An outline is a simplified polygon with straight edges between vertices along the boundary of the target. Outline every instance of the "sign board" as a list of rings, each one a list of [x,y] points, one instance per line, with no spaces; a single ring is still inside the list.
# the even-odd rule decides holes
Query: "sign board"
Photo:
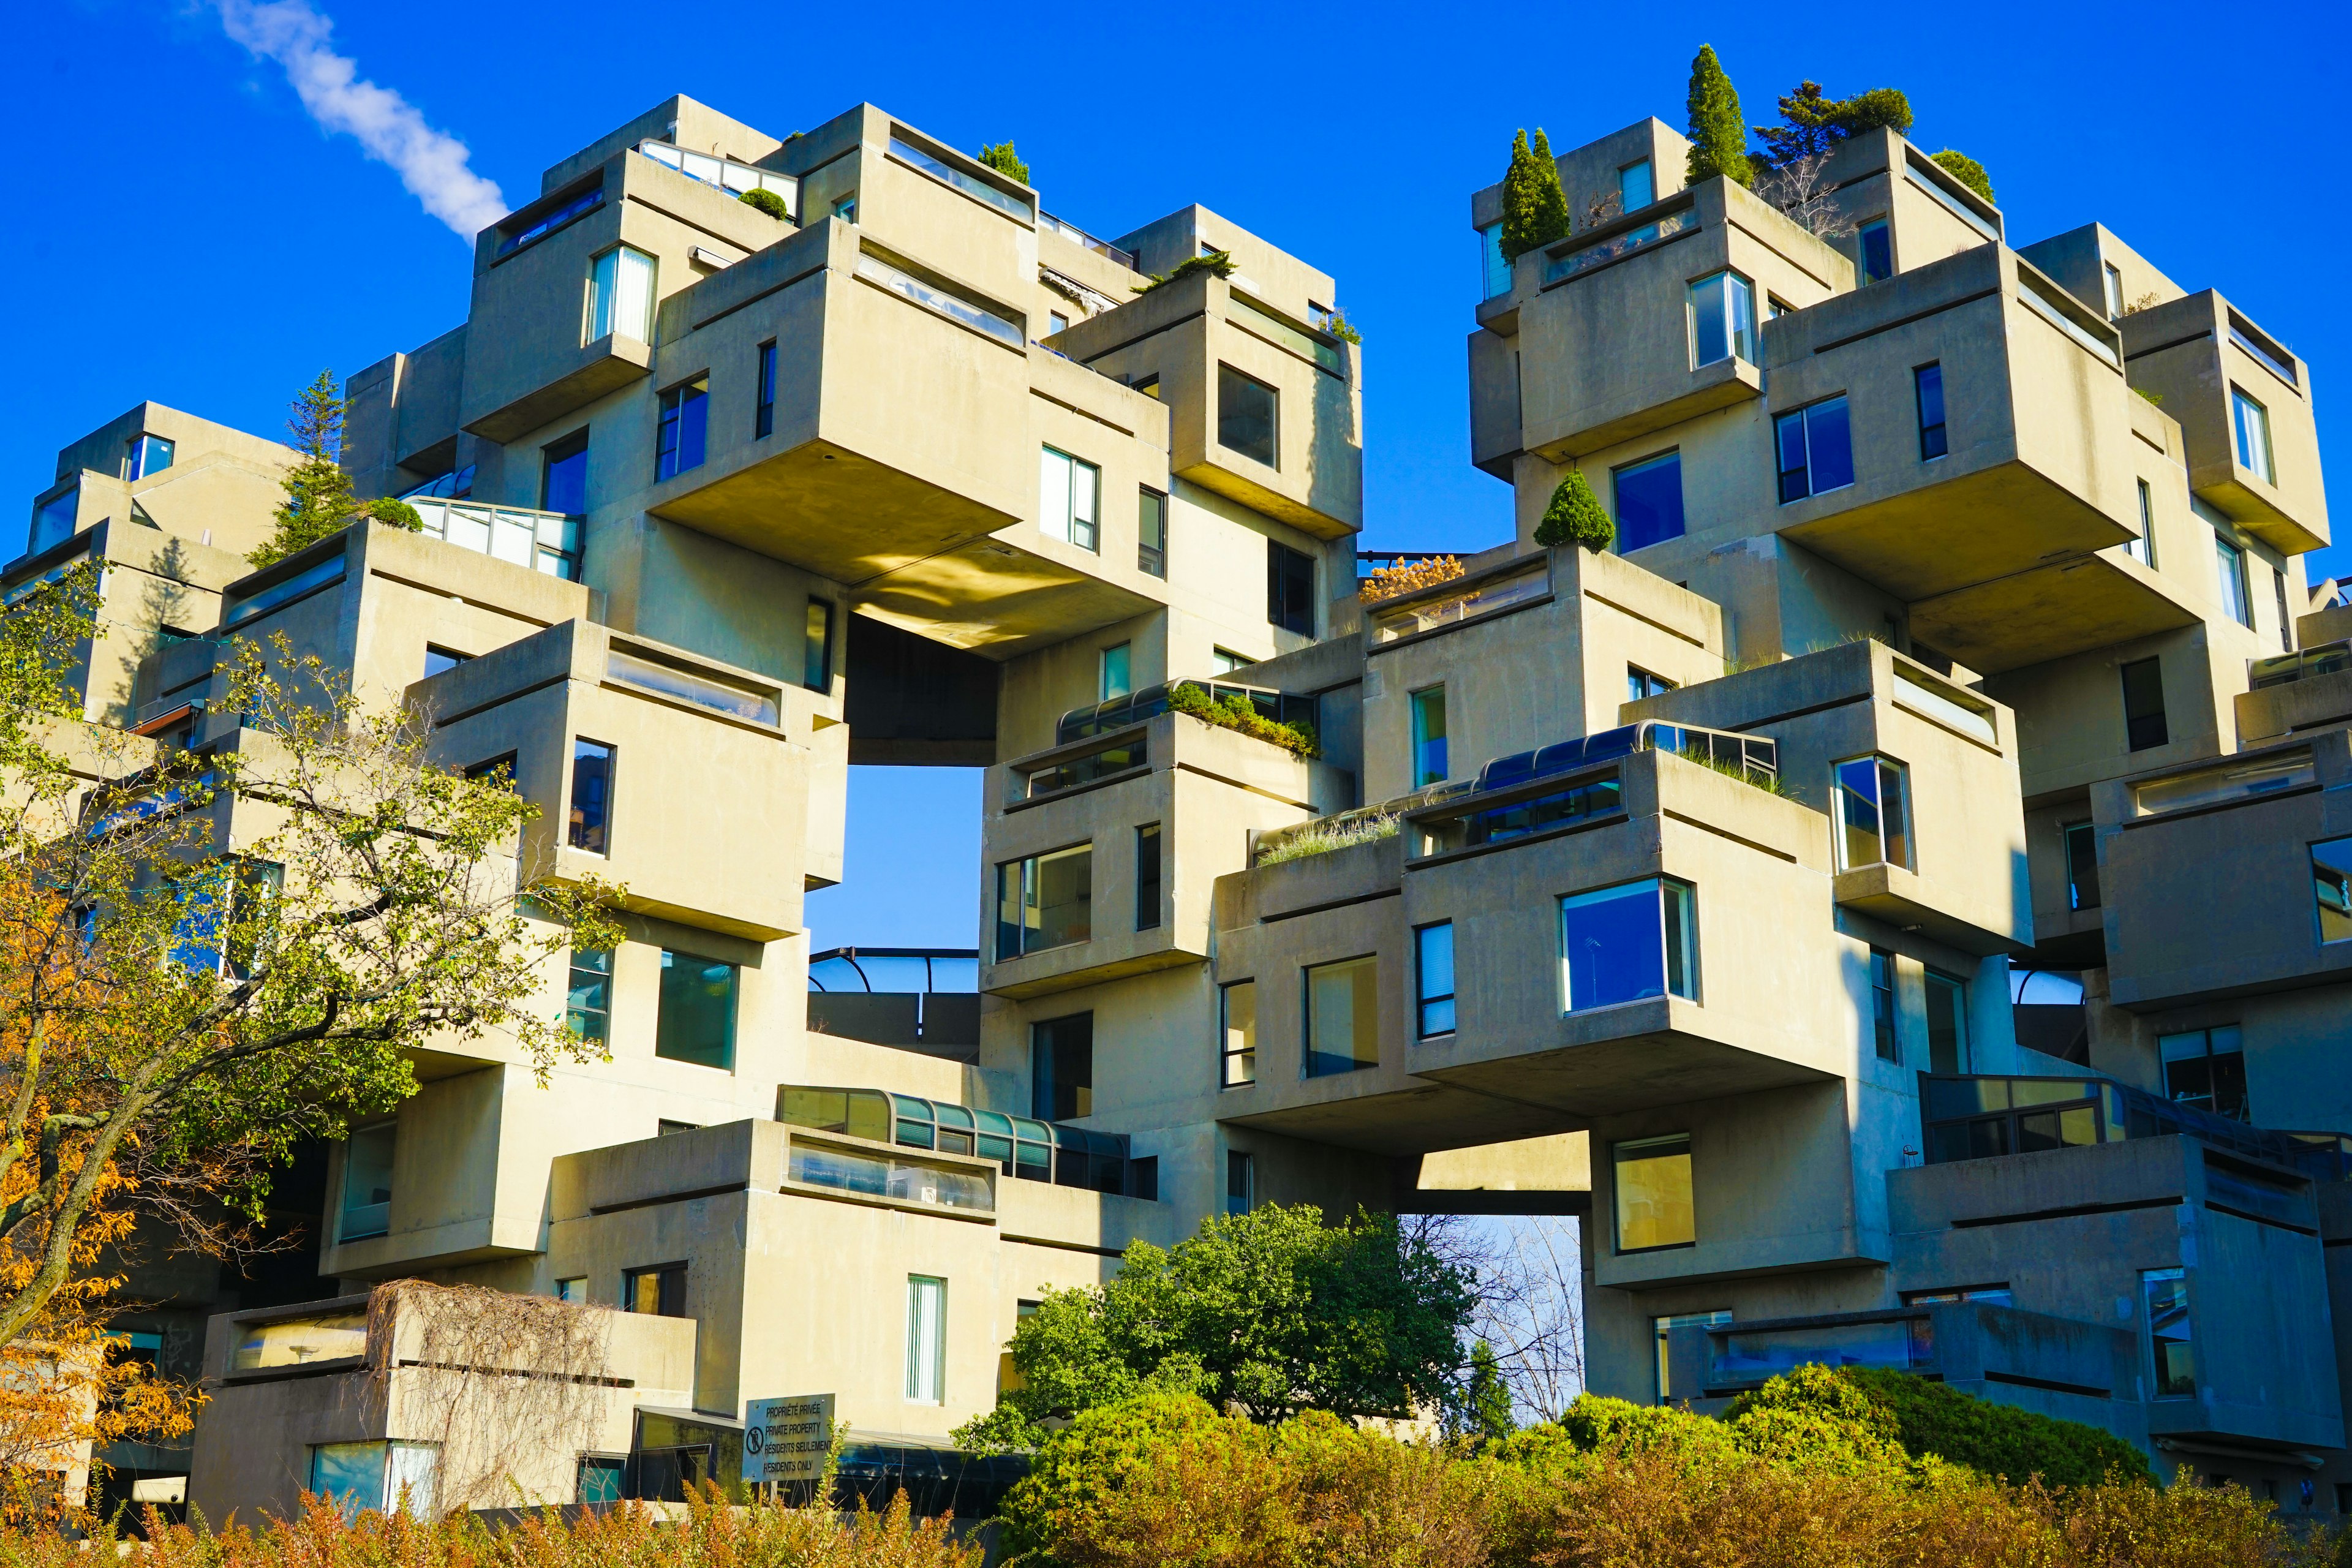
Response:
[[[833,1431],[835,1395],[831,1393],[748,1401],[746,1408],[742,1478],[746,1482],[815,1481],[821,1478]]]

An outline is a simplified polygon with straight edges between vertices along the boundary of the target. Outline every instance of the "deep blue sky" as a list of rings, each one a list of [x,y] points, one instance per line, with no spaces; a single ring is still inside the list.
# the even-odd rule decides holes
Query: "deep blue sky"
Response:
[[[1564,7],[1528,14],[1373,4],[1257,12],[1150,8],[1024,16],[903,1],[886,9],[813,7],[355,4],[316,3],[362,77],[403,95],[519,205],[547,165],[670,93],[684,92],[781,136],[868,99],[960,146],[1014,136],[1050,210],[1108,237],[1196,199],[1332,272],[1367,343],[1366,546],[1480,548],[1507,529],[1507,489],[1467,466],[1464,355],[1477,275],[1465,195],[1498,176],[1514,127],[1543,125],[1565,147],[1653,113],[1679,126],[1692,51],[1711,40],[1758,122],[1776,94],[1811,76],[1838,95],[1885,84],[1908,91],[1924,146],[1958,145],[1987,164],[2019,243],[2100,217],[2189,289],[2213,285],[2315,366],[2325,458],[2344,473],[2352,425],[2329,394],[2352,357],[2345,210],[2321,182],[2347,94],[2328,74],[2347,55],[2349,6],[1887,7],[1784,27],[1748,5]],[[202,0],[72,0],[14,12],[0,76],[23,128],[1,171],[18,306],[0,405],[0,473],[24,506],[50,479],[57,447],[145,397],[274,435],[291,391],[324,365],[345,373],[429,339],[465,316],[469,251],[350,135],[322,133],[276,64],[250,57]],[[848,887],[815,901],[821,943],[971,941],[977,790],[968,775],[916,781],[860,775]],[[2352,548],[2316,561],[2314,576],[2352,573]]]

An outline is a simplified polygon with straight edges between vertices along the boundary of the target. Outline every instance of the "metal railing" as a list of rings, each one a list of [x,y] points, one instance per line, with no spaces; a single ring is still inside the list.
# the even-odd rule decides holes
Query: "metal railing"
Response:
[[[418,513],[425,533],[471,551],[572,581],[580,580],[582,520],[563,514],[451,499],[415,497],[407,501]]]
[[[1264,718],[1277,723],[1316,722],[1317,700],[1234,682],[1209,679],[1183,679],[1150,687],[1093,705],[1071,710],[1062,716],[1056,726],[1057,744],[1068,743],[1149,720],[1170,710],[1169,693],[1175,687],[1189,686],[1204,692],[1213,705],[1222,705],[1235,695],[1244,698]]]
[[[2278,656],[2249,660],[2250,688],[2258,690],[2352,669],[2352,639],[2343,639]]]
[[[1038,226],[1059,234],[1090,251],[1105,257],[1131,270],[1138,270],[1137,258],[1133,254],[1097,237],[1076,226],[1041,210],[1035,215]]]

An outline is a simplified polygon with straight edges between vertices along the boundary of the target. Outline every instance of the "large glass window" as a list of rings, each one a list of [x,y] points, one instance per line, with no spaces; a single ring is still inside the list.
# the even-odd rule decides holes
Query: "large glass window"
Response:
[[[1504,256],[1501,247],[1502,225],[1498,222],[1478,229],[1481,272],[1481,300],[1491,300],[1508,293],[1513,286],[1513,268]]]
[[[1136,830],[1136,931],[1156,930],[1162,922],[1162,836],[1160,823],[1139,826]]]
[[[609,855],[610,821],[615,756],[613,745],[576,737],[573,745],[568,840],[572,847],[600,855]]]
[[[2247,584],[2243,550],[2218,531],[2215,535],[2218,593],[2222,606],[2231,620],[2250,630],[2252,626],[2250,596]]]
[[[1613,1148],[1616,1250],[1627,1253],[1695,1245],[1696,1237],[1690,1141],[1685,1133],[1618,1142]]]
[[[1616,547],[1620,554],[1684,535],[1685,528],[1679,452],[1675,451],[1612,470],[1617,524]]]
[[[2231,390],[2232,418],[2238,463],[2267,483],[2276,483],[2266,407],[2232,385]]]
[[[1618,172],[1622,213],[1631,213],[1651,205],[1654,198],[1654,184],[1653,166],[1650,160],[1643,159],[1622,167]]]
[[[314,1445],[310,1449],[309,1490],[335,1505],[348,1519],[368,1510],[386,1513],[399,1510],[419,1520],[436,1519],[439,1445],[385,1439]]]
[[[609,950],[574,949],[571,954],[567,993],[567,1028],[581,1039],[601,1045],[609,1044],[609,1032],[613,954]]]
[[[589,431],[584,428],[543,447],[540,510],[572,516],[584,516],[589,442]]]
[[[352,1131],[346,1141],[339,1238],[342,1243],[387,1234],[396,1143],[396,1122],[387,1121]]]
[[[1943,380],[1939,363],[1930,363],[1915,368],[1915,387],[1918,426],[1920,456],[1923,461],[1944,458],[1948,452]]]
[[[1131,643],[1122,643],[1100,649],[1098,662],[1098,701],[1107,701],[1129,695],[1132,691],[1131,670]]]
[[[2218,1115],[2242,1121],[2249,1120],[2242,1037],[2238,1026],[2224,1026],[2158,1036],[2159,1057],[2163,1066],[2165,1092],[2169,1099]]]
[[[760,344],[757,353],[757,383],[754,429],[755,439],[772,435],[777,344],[774,339]]]
[[[1082,1119],[1092,1115],[1093,1017],[1090,1011],[1032,1024],[1032,1115],[1041,1120],[1057,1121]]]
[[[2157,1397],[2194,1396],[2197,1392],[2192,1335],[2184,1268],[2177,1267],[2142,1271],[2143,1300],[2147,1321],[2154,1377],[2154,1392]]]
[[[1257,1010],[1255,983],[1253,979],[1229,983],[1220,987],[1221,1087],[1243,1087],[1256,1082],[1256,1037]]]
[[[2352,940],[2352,837],[2317,842],[2312,846],[2312,867],[2320,942],[2326,942]]]
[[[1046,446],[1041,452],[1041,530],[1049,536],[1089,551],[1098,550],[1098,510],[1100,471],[1097,466]]]
[[[1712,1360],[1706,1331],[1730,1325],[1734,1315],[1729,1310],[1654,1317],[1658,1405],[1682,1404],[1703,1396]]]
[[[1168,496],[1147,487],[1139,487],[1139,571],[1164,580],[1167,575],[1168,515]]]
[[[1255,1153],[1239,1151],[1227,1151],[1225,1211],[1228,1215],[1239,1215],[1250,1213],[1255,1205]]]
[[[944,1404],[945,1318],[946,1280],[938,1277],[908,1276],[905,1369],[905,1398],[910,1402],[932,1405]]]
[[[1874,1045],[1877,1058],[1891,1062],[1900,1060],[1897,1024],[1895,963],[1893,952],[1873,948],[1869,956]]]
[[[1695,890],[1687,884],[1672,879],[1654,878],[1565,897],[1560,901],[1562,959],[1569,1012],[1670,994],[1696,1001],[1698,986]]]
[[[1273,625],[1310,637],[1315,635],[1316,620],[1315,587],[1316,571],[1314,557],[1269,539],[1268,543],[1268,620]]]
[[[688,1266],[681,1262],[625,1270],[620,1300],[623,1310],[635,1314],[679,1318],[688,1316]]]
[[[1689,284],[1687,291],[1688,317],[1693,368],[1699,368],[1731,357],[1756,363],[1754,292],[1749,280],[1734,272],[1721,271]]]
[[[1218,368],[1218,441],[1222,446],[1271,468],[1278,468],[1278,393],[1276,388],[1222,363]]]
[[[1411,693],[1414,788],[1444,781],[1448,776],[1447,734],[1445,689],[1442,684]]]
[[[1306,971],[1307,1035],[1306,1072],[1308,1077],[1332,1075],[1378,1066],[1378,1032],[1377,958],[1369,956],[1311,967]]]
[[[592,263],[586,328],[583,342],[592,342],[614,334],[650,343],[653,334],[656,264],[652,257],[625,246],[596,257]]]
[[[661,962],[661,980],[656,1046],[656,1057],[731,1071],[736,1025],[738,973],[734,963],[681,952],[664,950]]]
[[[1930,969],[1926,974],[1925,995],[1930,1072],[1939,1075],[1956,1075],[1968,1073],[1969,1058],[1965,981]]]
[[[2156,657],[2125,663],[2119,667],[2128,750],[2137,751],[2166,745],[2168,736],[2160,662]]]
[[[1840,870],[1884,863],[1908,868],[1907,770],[1905,764],[1885,757],[1868,756],[1838,763],[1833,767]]]
[[[2096,849],[2095,826],[2091,820],[2062,825],[2061,831],[2064,847],[2070,910],[2079,910],[2098,908],[2102,900]]]
[[[808,689],[829,693],[832,681],[831,632],[834,606],[830,601],[812,596],[806,603],[804,635],[803,683]]]
[[[129,440],[122,474],[126,480],[136,481],[168,469],[173,462],[174,447],[173,441],[143,433]]]
[[[1854,482],[1847,399],[1842,395],[1775,417],[1779,500],[1783,504],[1848,486]]]
[[[1894,275],[1891,230],[1886,219],[1878,219],[1862,225],[1858,232],[1857,240],[1862,280],[1864,284],[1886,279]]]
[[[37,505],[27,538],[26,553],[38,553],[64,542],[75,534],[79,508],[79,488],[77,484]]]
[[[1415,933],[1416,1012],[1417,1037],[1427,1038],[1454,1032],[1456,1023],[1454,927],[1451,921],[1418,927]]]
[[[655,480],[658,482],[702,466],[707,454],[708,379],[707,374],[668,389],[660,395]]]
[[[1091,939],[1091,843],[1005,863],[998,865],[996,958],[1000,962]]]

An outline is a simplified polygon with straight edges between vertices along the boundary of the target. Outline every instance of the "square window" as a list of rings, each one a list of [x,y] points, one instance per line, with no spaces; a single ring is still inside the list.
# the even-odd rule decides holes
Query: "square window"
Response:
[[[2158,1041],[2167,1097],[2177,1102],[2241,1121],[2249,1120],[2242,1030],[2236,1026],[2222,1026],[2160,1035]]]
[[[1920,456],[1923,461],[1944,458],[1948,452],[1942,374],[1939,363],[1931,363],[1915,368],[1915,387],[1918,423]]]
[[[1423,926],[1415,931],[1417,1036],[1424,1039],[1454,1032],[1456,1026],[1454,931],[1451,921]]]
[[[1616,549],[1620,554],[1683,536],[1685,528],[1679,451],[1612,470],[1617,527]]]
[[[1306,1076],[1329,1076],[1378,1066],[1379,1010],[1376,956],[1361,957],[1306,969]]]
[[[1032,1026],[1032,1115],[1045,1121],[1066,1121],[1092,1115],[1092,1013],[1083,1013],[1034,1023]]]
[[[1619,170],[1619,190],[1622,212],[1631,213],[1651,205],[1654,198],[1654,185],[1653,167],[1650,160],[1644,159],[1624,166]]]
[[[1220,989],[1221,1088],[1249,1086],[1256,1081],[1256,1034],[1257,1012],[1255,981],[1243,980],[1223,984]]]
[[[1272,386],[1221,363],[1218,368],[1218,441],[1221,446],[1268,467],[1278,468],[1278,391]]]
[[[1616,1251],[1631,1253],[1696,1245],[1690,1140],[1686,1133],[1618,1142],[1612,1149]]]
[[[1048,320],[1049,331],[1048,335],[1056,334],[1066,330],[1069,324],[1069,319],[1066,314],[1059,311],[1049,311]]]
[[[1047,446],[1041,453],[1041,530],[1047,535],[1092,552],[1098,549],[1099,467]]]
[[[2341,837],[2315,843],[2312,847],[2312,869],[2320,942],[2324,943],[2352,940],[2352,837]]]
[[[1780,503],[1783,504],[1852,485],[1854,481],[1847,399],[1842,395],[1775,417],[1775,432]]]
[[[1669,994],[1695,1001],[1698,998],[1695,891],[1688,884],[1671,879],[1654,878],[1570,896],[1559,900],[1564,989],[1570,1012]]]
[[[664,481],[701,466],[707,458],[708,377],[705,374],[667,390],[659,398],[655,482]]]
[[[568,842],[572,847],[602,856],[610,854],[610,817],[614,766],[614,747],[605,743],[576,737],[573,745]]]
[[[725,1070],[732,1069],[737,1006],[738,972],[735,963],[677,951],[663,951],[656,1049],[658,1058]]]
[[[1448,776],[1448,760],[1445,689],[1441,684],[1411,693],[1413,788],[1444,781]]]
[[[587,1277],[583,1276],[557,1279],[554,1284],[554,1293],[557,1300],[576,1304],[585,1304],[589,1299]]]
[[[999,962],[1091,939],[1091,843],[998,865],[998,925],[995,952]]]

